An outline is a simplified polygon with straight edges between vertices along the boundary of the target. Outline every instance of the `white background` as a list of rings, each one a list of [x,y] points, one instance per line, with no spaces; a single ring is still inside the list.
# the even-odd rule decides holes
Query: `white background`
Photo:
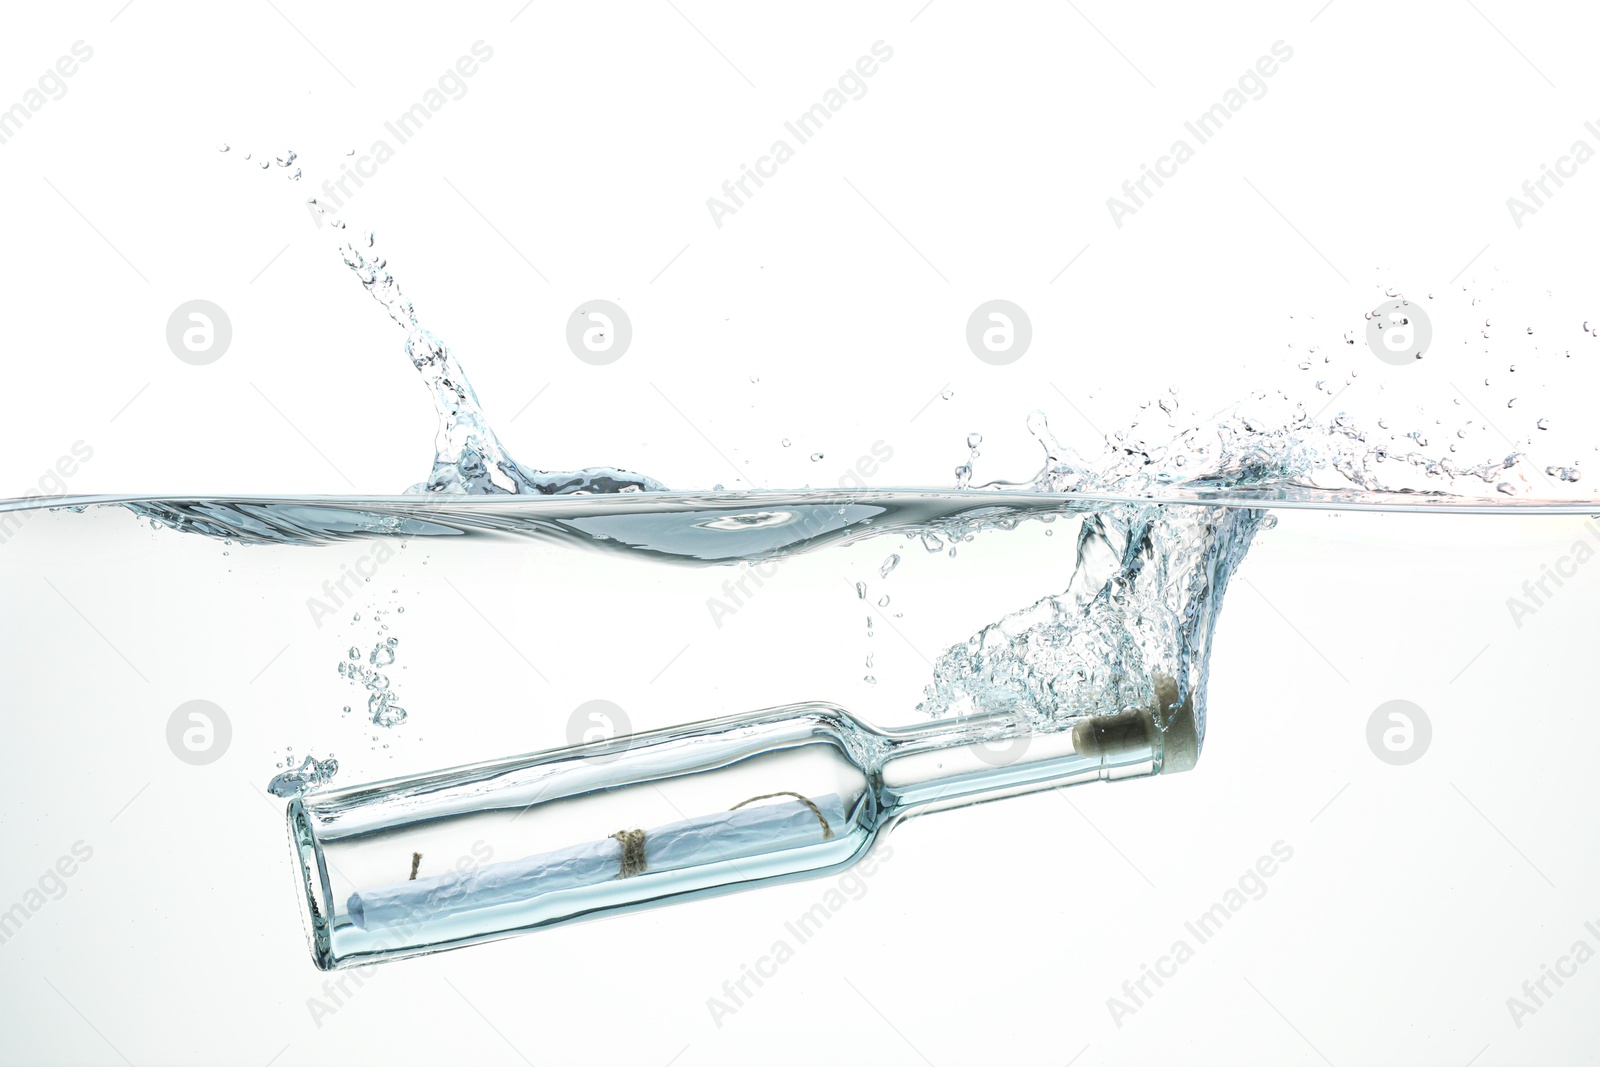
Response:
[[[831,9],[708,4],[209,5],[111,2],[13,11],[0,46],[0,105],[10,105],[80,39],[95,53],[0,151],[6,227],[3,494],[25,494],[80,440],[94,449],[66,486],[71,493],[397,493],[426,472],[434,419],[389,321],[349,275],[303,203],[356,147],[358,157],[480,39],[495,54],[338,215],[374,231],[423,321],[455,348],[513,454],[541,468],[628,465],[678,488],[831,486],[880,440],[893,446],[875,485],[949,485],[969,431],[986,436],[978,478],[1029,476],[1038,460],[1023,419],[1042,405],[1063,437],[1091,446],[1171,386],[1195,412],[1279,386],[1316,408],[1355,377],[1334,408],[1468,431],[1473,460],[1524,442],[1560,465],[1590,459],[1592,404],[1599,162],[1581,169],[1519,228],[1505,202],[1590,132],[1595,24],[1569,7],[1494,3],[991,6],[940,0]],[[1289,517],[1259,545],[1230,598],[1215,653],[1206,758],[1181,778],[1028,799],[908,824],[865,895],[743,1010],[715,1026],[704,1005],[826,888],[799,885],[397,965],[319,1028],[304,1007],[319,987],[287,914],[260,917],[272,938],[186,927],[178,913],[114,915],[140,858],[105,859],[0,952],[8,1026],[26,1024],[0,1051],[18,1062],[931,1062],[1593,1062],[1596,964],[1518,1028],[1504,1002],[1600,919],[1588,762],[1596,741],[1581,678],[1593,648],[1591,574],[1519,630],[1503,602],[1581,533],[1573,523]],[[5,756],[50,784],[7,827],[4,904],[83,831],[48,796],[93,775],[112,810],[148,780],[144,820],[239,791],[249,878],[281,873],[276,830],[239,783],[263,779],[263,765],[178,766],[159,735],[179,691],[125,696],[134,742],[58,748],[35,726]],[[1219,940],[1120,1028],[1105,1003],[1280,838],[1297,854]],[[705,203],[881,39],[895,52],[824,130],[719,229]],[[1281,39],[1294,58],[1137,213],[1115,225],[1105,203]],[[1361,345],[1363,317],[1391,289],[1434,302],[1435,355],[1405,369],[1383,365]],[[1402,696],[1431,710],[1436,748],[1408,769],[1374,760],[1363,733],[1373,707]],[[570,312],[595,297],[618,301],[632,316],[634,345],[608,368],[579,362],[562,340]],[[971,309],[998,296],[1029,310],[1033,347],[1007,368],[978,362],[963,340]],[[173,308],[200,297],[227,309],[234,341],[212,366],[180,363],[163,336]],[[245,162],[292,146],[305,179]],[[41,710],[11,700],[4,714],[22,724]]]

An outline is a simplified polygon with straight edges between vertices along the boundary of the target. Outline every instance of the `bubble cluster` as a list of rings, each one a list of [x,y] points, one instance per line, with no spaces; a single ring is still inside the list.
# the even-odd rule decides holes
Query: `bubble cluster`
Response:
[[[380,636],[365,657],[359,647],[351,646],[346,657],[339,662],[337,669],[340,676],[368,691],[367,712],[372,724],[385,728],[391,728],[406,722],[408,712],[398,704],[389,677],[382,669],[390,667],[395,663],[399,639],[391,635],[386,637]],[[380,611],[374,614],[380,620],[384,613]],[[386,630],[388,625],[383,624],[381,629]]]

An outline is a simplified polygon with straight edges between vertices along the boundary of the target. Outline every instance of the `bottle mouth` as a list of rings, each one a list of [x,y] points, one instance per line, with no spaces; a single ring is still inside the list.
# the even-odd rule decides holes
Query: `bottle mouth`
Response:
[[[1178,684],[1171,676],[1157,674],[1152,678],[1156,699],[1150,708],[1088,718],[1073,725],[1072,736],[1074,749],[1081,754],[1101,758],[1110,766],[1156,763],[1156,774],[1191,770],[1198,760],[1200,741],[1192,691],[1180,701]]]

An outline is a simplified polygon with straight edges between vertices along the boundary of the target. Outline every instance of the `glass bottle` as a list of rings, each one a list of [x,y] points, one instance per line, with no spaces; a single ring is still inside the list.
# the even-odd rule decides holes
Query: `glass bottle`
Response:
[[[288,823],[302,880],[313,959],[327,970],[449,949],[621,911],[838,872],[859,859],[903,818],[1042,789],[1189,769],[1202,741],[1191,698],[1169,678],[1156,677],[1153,707],[1040,724],[1006,714],[947,718],[912,727],[879,730],[830,703],[799,704],[298,798],[289,803]]]

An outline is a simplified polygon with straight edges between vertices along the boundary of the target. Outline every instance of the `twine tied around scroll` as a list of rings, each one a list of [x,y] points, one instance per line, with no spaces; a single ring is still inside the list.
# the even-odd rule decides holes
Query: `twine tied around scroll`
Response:
[[[618,841],[620,846],[620,869],[615,879],[632,877],[646,872],[648,865],[645,852],[646,832],[641,829],[626,829],[614,833],[608,836]],[[834,837],[834,832],[825,815],[811,799],[799,793],[788,791],[781,791],[748,798],[727,810],[733,811],[760,800],[787,797],[796,800],[805,806],[817,819],[821,827],[824,841]]]
[[[647,865],[645,851],[646,833],[643,829],[620,830],[608,836],[619,841],[621,849],[620,871],[615,877],[619,879],[634,876],[645,872]]]
[[[787,791],[779,791],[750,798],[735,805],[728,810],[735,810],[756,801],[780,797],[789,797],[797,800],[809,809],[818,820],[823,832],[823,840],[829,840],[834,836],[834,832],[823,813],[811,799],[799,793]]]

